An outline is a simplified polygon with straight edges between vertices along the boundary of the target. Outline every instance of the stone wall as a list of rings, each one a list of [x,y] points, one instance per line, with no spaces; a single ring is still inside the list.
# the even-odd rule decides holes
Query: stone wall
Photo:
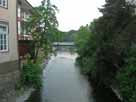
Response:
[[[19,79],[19,75],[18,62],[16,61],[12,61],[14,62],[8,62],[0,64],[0,102],[16,102],[15,97],[15,85],[18,79]]]

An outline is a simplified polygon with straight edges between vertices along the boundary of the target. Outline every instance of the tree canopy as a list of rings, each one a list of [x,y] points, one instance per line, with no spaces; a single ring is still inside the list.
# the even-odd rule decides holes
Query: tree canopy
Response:
[[[81,67],[82,72],[86,74],[90,77],[95,79],[96,82],[105,84],[107,86],[113,86],[114,88],[114,84],[118,84],[118,88],[120,93],[123,98],[123,102],[135,102],[136,96],[135,97],[136,88],[135,79],[136,75],[135,71],[136,67],[134,63],[136,58],[134,55],[135,51],[136,51],[135,47],[136,43],[136,36],[134,28],[136,27],[135,23],[134,22],[136,21],[135,17],[135,5],[131,5],[134,3],[127,2],[124,0],[106,0],[106,4],[103,7],[99,9],[100,11],[103,15],[97,19],[94,20],[89,26],[89,31],[85,32],[85,28],[83,31],[79,30],[78,33],[77,37],[78,51],[79,56],[77,59],[77,61]]]
[[[58,24],[57,17],[56,19],[56,14],[58,10],[56,6],[51,4],[50,1],[51,0],[43,0],[41,5],[37,7],[36,6],[32,12],[32,14],[28,20],[26,25],[28,33],[31,34],[33,39],[31,45],[33,50],[31,50],[30,55],[35,59],[36,59],[40,48],[43,48],[44,51],[47,56],[49,51],[50,53],[52,46],[52,42],[55,38],[56,35],[55,34],[57,30]]]

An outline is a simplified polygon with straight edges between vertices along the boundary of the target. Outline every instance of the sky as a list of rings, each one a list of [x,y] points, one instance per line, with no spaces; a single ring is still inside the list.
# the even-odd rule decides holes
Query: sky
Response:
[[[51,3],[56,5],[58,7],[59,11],[57,15],[57,18],[59,22],[59,30],[64,31],[74,30],[78,30],[80,26],[88,24],[92,21],[93,21],[93,19],[97,18],[102,15],[101,14],[98,9],[102,7],[103,4],[104,6],[105,0],[51,0]],[[42,0],[28,0],[33,6],[37,6],[40,5],[41,1]]]

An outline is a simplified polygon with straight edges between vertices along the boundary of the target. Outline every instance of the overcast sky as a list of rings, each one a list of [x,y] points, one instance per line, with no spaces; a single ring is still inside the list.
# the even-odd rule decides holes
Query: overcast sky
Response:
[[[57,16],[59,23],[59,29],[63,31],[68,31],[72,29],[76,29],[75,30],[79,29],[80,26],[88,24],[94,19],[99,17],[100,15],[101,17],[101,13],[98,11],[98,7],[99,8],[103,5],[105,0],[51,0],[52,4],[54,4],[58,7],[59,11],[59,14],[58,12]],[[33,6],[37,6],[40,5],[41,1],[42,0],[28,0]]]

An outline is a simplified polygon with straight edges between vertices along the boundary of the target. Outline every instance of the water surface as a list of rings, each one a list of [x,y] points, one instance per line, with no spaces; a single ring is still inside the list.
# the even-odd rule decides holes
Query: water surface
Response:
[[[72,55],[70,53],[62,52],[64,53],[59,53],[56,57],[54,56],[51,57],[51,59],[43,72],[43,86],[41,90],[36,90],[26,102],[120,102],[115,95],[111,90],[101,85],[98,87],[97,88],[94,84],[92,89],[91,85],[84,76],[80,74],[79,70],[80,69],[75,66],[75,59],[77,55],[76,54]],[[93,83],[92,81],[91,83]]]
[[[43,80],[42,98],[42,102],[93,102],[93,97],[90,97],[90,94],[91,90],[90,86],[88,82],[79,72],[78,68],[75,67],[75,59],[76,55],[71,55],[68,53],[62,53],[57,56],[58,57],[52,58],[48,65],[44,71]]]

